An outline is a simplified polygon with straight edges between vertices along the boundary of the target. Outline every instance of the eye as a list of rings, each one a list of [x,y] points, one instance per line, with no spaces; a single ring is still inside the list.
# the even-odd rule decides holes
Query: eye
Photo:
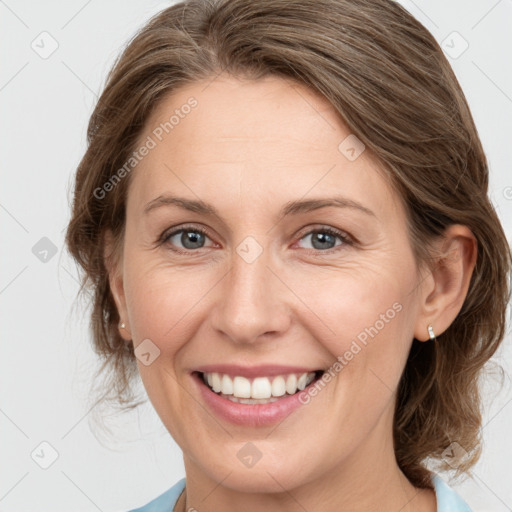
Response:
[[[205,248],[205,241],[210,238],[207,231],[203,228],[195,226],[182,226],[167,232],[164,232],[160,239],[160,244],[166,244],[170,246],[173,251],[183,254],[189,254],[195,250]],[[329,253],[337,250],[338,246],[353,245],[354,243],[350,236],[343,232],[331,227],[321,227],[317,229],[311,230],[301,237],[299,241],[306,240],[309,236],[311,247],[305,249],[311,249],[315,252]],[[339,243],[335,242],[339,239]],[[208,246],[213,248],[213,245]]]
[[[205,240],[209,238],[207,231],[201,228],[183,226],[178,229],[175,229],[170,232],[164,233],[161,238],[161,244],[168,244],[175,247],[178,246],[178,249],[172,249],[179,253],[184,253],[204,248]],[[180,250],[179,244],[181,244],[181,248],[186,250]]]
[[[351,238],[345,233],[330,227],[322,227],[317,229],[310,231],[304,236],[302,236],[300,240],[304,240],[309,237],[311,241],[310,243],[312,250],[323,252],[329,252],[336,249],[337,247],[345,245],[353,245]],[[336,244],[336,239],[340,240],[340,243]]]

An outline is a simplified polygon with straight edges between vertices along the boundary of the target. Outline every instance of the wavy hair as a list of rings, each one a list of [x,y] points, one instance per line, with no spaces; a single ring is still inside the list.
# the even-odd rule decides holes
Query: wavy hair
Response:
[[[221,72],[256,80],[267,75],[286,77],[308,87],[327,99],[350,129],[375,156],[407,210],[410,243],[418,266],[430,268],[438,264],[430,245],[452,224],[468,225],[478,242],[478,256],[465,300],[458,316],[434,344],[414,341],[398,388],[394,421],[394,444],[398,464],[410,481],[418,487],[431,487],[426,461],[437,460],[443,469],[443,452],[455,440],[470,453],[458,468],[464,473],[477,461],[480,451],[481,406],[478,380],[486,363],[496,351],[505,334],[507,304],[510,296],[511,251],[497,215],[488,197],[488,165],[468,104],[454,73],[433,35],[400,5],[390,0],[185,0],[158,13],[133,37],[115,63],[88,124],[88,146],[76,172],[72,213],[65,238],[68,248],[82,270],[82,289],[92,293],[91,329],[93,346],[104,362],[99,372],[111,379],[105,385],[112,399],[123,406],[134,407],[132,385],[137,372],[133,346],[124,342],[118,331],[119,316],[110,290],[104,255],[104,233],[111,229],[117,244],[112,257],[119,257],[124,229],[126,199],[131,173],[103,198],[96,193],[127,161],[148,118],[164,96],[181,86],[214,77]]]

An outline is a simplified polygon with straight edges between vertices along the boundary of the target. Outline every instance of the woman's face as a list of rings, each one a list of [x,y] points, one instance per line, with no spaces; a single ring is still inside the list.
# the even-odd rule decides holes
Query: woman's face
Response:
[[[400,201],[379,172],[377,163],[345,126],[327,101],[304,87],[276,77],[244,82],[223,74],[214,80],[185,86],[161,102],[146,125],[139,144],[148,147],[134,171],[128,194],[125,238],[120,273],[113,287],[127,338],[133,339],[141,378],[158,415],[184,452],[187,473],[244,491],[277,492],[358,469],[375,468],[381,460],[393,459],[392,424],[396,389],[414,336],[421,337],[417,293],[421,284],[407,236],[406,217]],[[323,370],[325,376],[294,395],[297,378],[302,388],[306,374]],[[275,399],[266,403],[237,403],[229,398],[267,397],[272,393]]]

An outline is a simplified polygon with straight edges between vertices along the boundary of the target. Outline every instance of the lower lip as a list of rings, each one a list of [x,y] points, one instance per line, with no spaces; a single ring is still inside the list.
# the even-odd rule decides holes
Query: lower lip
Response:
[[[222,397],[213,391],[204,383],[201,375],[195,373],[191,375],[198,386],[204,400],[215,413],[222,418],[234,424],[248,426],[262,426],[271,425],[281,421],[304,404],[299,399],[300,393],[307,392],[308,388],[316,382],[316,379],[303,391],[285,397],[273,402],[265,404],[245,404],[237,403]]]

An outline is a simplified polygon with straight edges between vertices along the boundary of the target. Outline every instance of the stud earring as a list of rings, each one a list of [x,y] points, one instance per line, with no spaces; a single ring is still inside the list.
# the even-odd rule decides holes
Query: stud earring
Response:
[[[119,328],[121,329],[125,329],[126,325],[124,323],[120,322],[119,324]]]
[[[432,325],[428,325],[428,329],[429,337],[431,341],[435,341],[436,338],[434,332]]]

